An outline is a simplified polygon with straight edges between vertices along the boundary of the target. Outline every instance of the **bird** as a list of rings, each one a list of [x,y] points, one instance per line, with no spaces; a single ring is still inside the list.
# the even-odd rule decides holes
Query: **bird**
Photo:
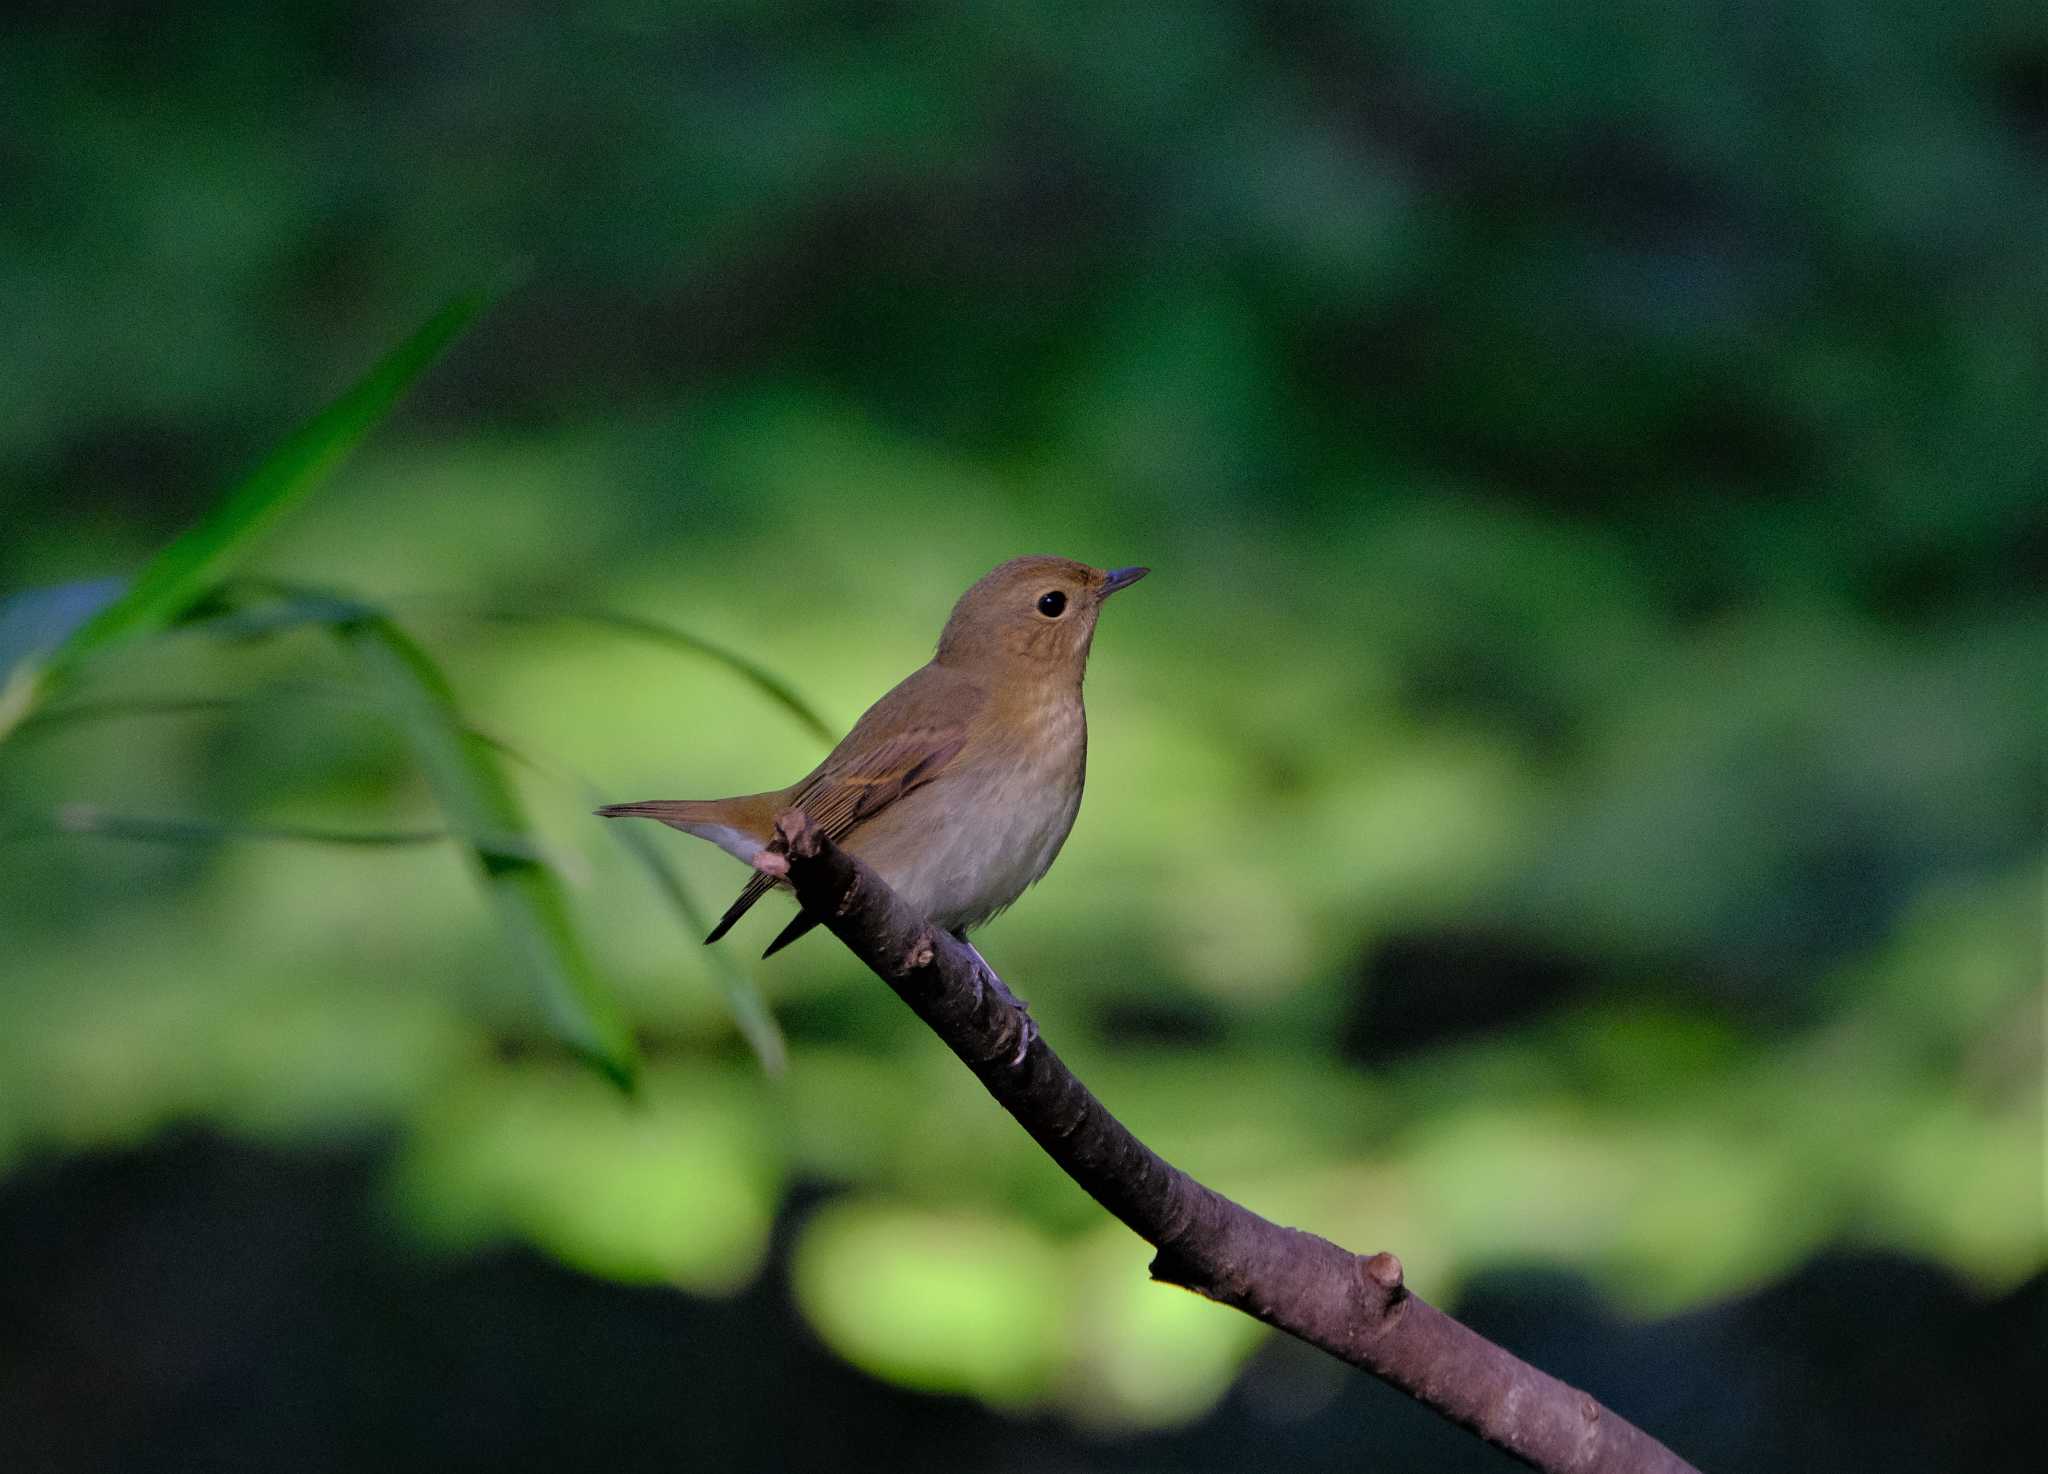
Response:
[[[1106,599],[1147,575],[1147,567],[1098,568],[1059,556],[1024,556],[1002,563],[965,590],[951,611],[931,660],[877,700],[815,769],[786,788],[720,799],[641,801],[608,805],[595,811],[606,818],[648,818],[706,840],[751,866],[769,843],[778,813],[800,808],[823,833],[861,859],[928,920],[967,944],[967,933],[1004,910],[1049,870],[1076,820],[1084,787],[1087,739],[1082,687],[1097,620]],[[707,945],[723,938],[760,898],[785,880],[757,871],[705,940]],[[801,911],[762,953],[770,957],[813,929],[817,919]]]

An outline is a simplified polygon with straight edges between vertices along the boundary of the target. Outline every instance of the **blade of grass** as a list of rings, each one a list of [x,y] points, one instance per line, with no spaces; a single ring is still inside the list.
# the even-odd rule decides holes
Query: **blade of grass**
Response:
[[[463,295],[442,308],[340,396],[294,432],[212,508],[203,519],[162,549],[122,593],[69,635],[50,655],[47,668],[55,672],[122,638],[164,627],[200,598],[251,542],[322,481],[389,413],[401,395],[474,319],[489,298],[482,292]]]
[[[71,805],[57,811],[47,823],[0,835],[0,840],[78,833],[148,841],[205,843],[269,839],[350,845],[411,844],[458,838],[444,830],[337,832],[270,826],[237,826],[202,820],[109,814],[91,806]],[[706,955],[735,1024],[768,1075],[780,1075],[787,1063],[787,1045],[773,1014],[754,981],[728,952],[713,950]],[[68,725],[138,717],[171,717],[243,710],[257,703],[255,697],[161,697],[64,704],[39,711],[23,726],[24,734]],[[694,939],[708,930],[708,919],[653,836],[641,826],[613,825],[605,827],[645,869],[658,891],[678,913],[685,931]],[[576,791],[593,807],[605,802],[605,794],[587,779],[472,724],[465,730],[506,758]],[[274,695],[354,703],[361,694],[349,687],[300,683],[276,687]],[[499,836],[494,848],[517,848],[507,837]],[[546,862],[548,855],[534,847],[531,857]]]
[[[255,840],[355,847],[401,847],[445,842],[456,837],[441,829],[352,831],[290,825],[244,824],[191,817],[126,814],[109,811],[92,804],[77,803],[60,806],[41,823],[10,830],[5,837],[10,840],[65,835],[80,835],[163,844],[214,844]],[[513,836],[498,836],[493,847],[509,851],[525,850],[534,860],[541,857]]]
[[[751,659],[724,646],[658,620],[603,609],[574,607],[526,611],[500,608],[481,611],[481,618],[502,622],[527,622],[545,619],[569,619],[591,624],[705,657],[727,667],[794,716],[802,724],[828,746],[837,740],[837,733],[786,681]]]
[[[365,698],[360,688],[346,683],[308,680],[273,680],[243,694],[183,696],[144,695],[86,700],[71,699],[40,707],[19,725],[23,736],[39,735],[71,726],[138,718],[174,718],[183,716],[236,713],[258,710],[283,702],[304,701],[360,708]]]
[[[557,876],[537,860],[479,843],[477,837],[495,834],[527,835],[528,827],[517,797],[499,769],[488,743],[465,727],[446,678],[425,652],[391,621],[367,609],[359,618],[333,626],[390,706],[408,736],[429,786],[450,823],[469,843],[474,865],[507,933],[540,984],[542,1002],[557,1036],[625,1091],[633,1090],[638,1055],[622,1011],[585,956]]]
[[[787,1065],[787,1045],[776,1019],[753,979],[723,949],[704,949],[735,1024],[768,1075],[780,1075]],[[694,941],[709,930],[709,917],[698,905],[654,835],[645,826],[608,825],[605,831],[618,839],[647,872],[657,890],[679,914],[684,931]],[[592,782],[555,764],[540,760],[496,736],[472,726],[472,733],[512,760],[580,790],[586,803],[595,808],[607,801],[607,795]]]

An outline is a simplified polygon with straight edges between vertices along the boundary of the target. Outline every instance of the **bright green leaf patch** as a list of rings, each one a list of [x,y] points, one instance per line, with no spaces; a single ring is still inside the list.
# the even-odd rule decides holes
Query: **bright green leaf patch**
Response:
[[[734,672],[794,717],[817,739],[832,744],[841,735],[786,681],[757,662],[729,648],[662,621],[600,609],[571,609],[560,611],[559,617],[574,619],[680,651],[706,657]],[[521,622],[550,617],[549,611],[492,610],[487,617],[500,621]]]
[[[1152,1251],[1117,1223],[1100,1223],[1068,1249],[1066,1274],[1076,1290],[1066,1346],[1068,1361],[1060,1379],[1062,1400],[1087,1421],[1109,1430],[1149,1429],[1189,1423],[1206,1413],[1225,1393],[1249,1355],[1270,1334],[1261,1323],[1197,1296],[1151,1280],[1145,1269]]]
[[[651,1075],[636,1109],[625,1111],[586,1075],[542,1067],[485,1070],[440,1094],[417,1121],[398,1161],[391,1187],[410,1221],[430,1239],[449,1248],[467,1248],[511,1237],[529,1240],[583,1271],[626,1282],[671,1284],[703,1293],[734,1292],[752,1278],[765,1254],[782,1172],[752,1096],[760,1075],[707,1070]]]
[[[980,1214],[931,1212],[855,1199],[825,1207],[806,1225],[792,1265],[797,1297],[806,1315],[837,1352],[872,1373],[931,1391],[971,1394],[1000,1405],[1024,1406],[1045,1396],[1061,1358],[1070,1293],[1061,1256],[1051,1243],[1022,1223]]]

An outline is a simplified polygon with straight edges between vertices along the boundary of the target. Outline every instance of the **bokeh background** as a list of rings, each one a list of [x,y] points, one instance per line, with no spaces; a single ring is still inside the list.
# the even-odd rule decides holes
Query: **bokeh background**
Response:
[[[1090,677],[1091,788],[1051,877],[979,938],[1084,1080],[1167,1156],[1267,1215],[1402,1257],[1417,1288],[1714,1468],[2031,1468],[2043,1354],[2042,729],[2048,538],[2042,422],[2048,30],[2033,4],[991,4],[310,4],[13,4],[0,26],[0,593],[128,572],[451,293],[521,274],[357,458],[262,545],[252,567],[381,600],[444,664],[471,718],[550,765],[514,770],[649,1062],[632,1103],[550,1043],[474,882],[450,847],[137,842],[49,831],[64,805],[227,826],[432,827],[436,815],[409,748],[319,632],[163,639],[93,666],[77,695],[103,715],[23,727],[0,758],[0,1466],[24,1470],[449,1468],[1496,1469],[1506,1462],[1366,1381],[1143,1276],[1147,1252],[1053,1171],[898,1003],[825,937],[754,964],[781,918],[750,918],[735,945],[788,1039],[775,1076],[742,1043],[703,951],[558,770],[619,799],[751,791],[805,771],[822,744],[725,665],[582,623],[493,623],[478,612],[596,606],[664,621],[762,662],[840,725],[925,657],[954,596],[995,561],[1040,550],[1156,570],[1105,617]],[[665,835],[707,909],[744,878],[709,846]],[[191,697],[205,705],[111,719],[105,705]]]

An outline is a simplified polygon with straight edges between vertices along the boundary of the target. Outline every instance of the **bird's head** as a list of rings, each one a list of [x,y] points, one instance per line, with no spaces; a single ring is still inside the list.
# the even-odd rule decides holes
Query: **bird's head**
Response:
[[[1073,560],[1049,556],[1025,556],[1000,564],[966,591],[957,602],[940,637],[936,658],[939,663],[977,673],[1050,676],[1069,675],[1077,682],[1083,674],[1100,607],[1110,595],[1143,577],[1150,570],[1139,566],[1105,571]]]

